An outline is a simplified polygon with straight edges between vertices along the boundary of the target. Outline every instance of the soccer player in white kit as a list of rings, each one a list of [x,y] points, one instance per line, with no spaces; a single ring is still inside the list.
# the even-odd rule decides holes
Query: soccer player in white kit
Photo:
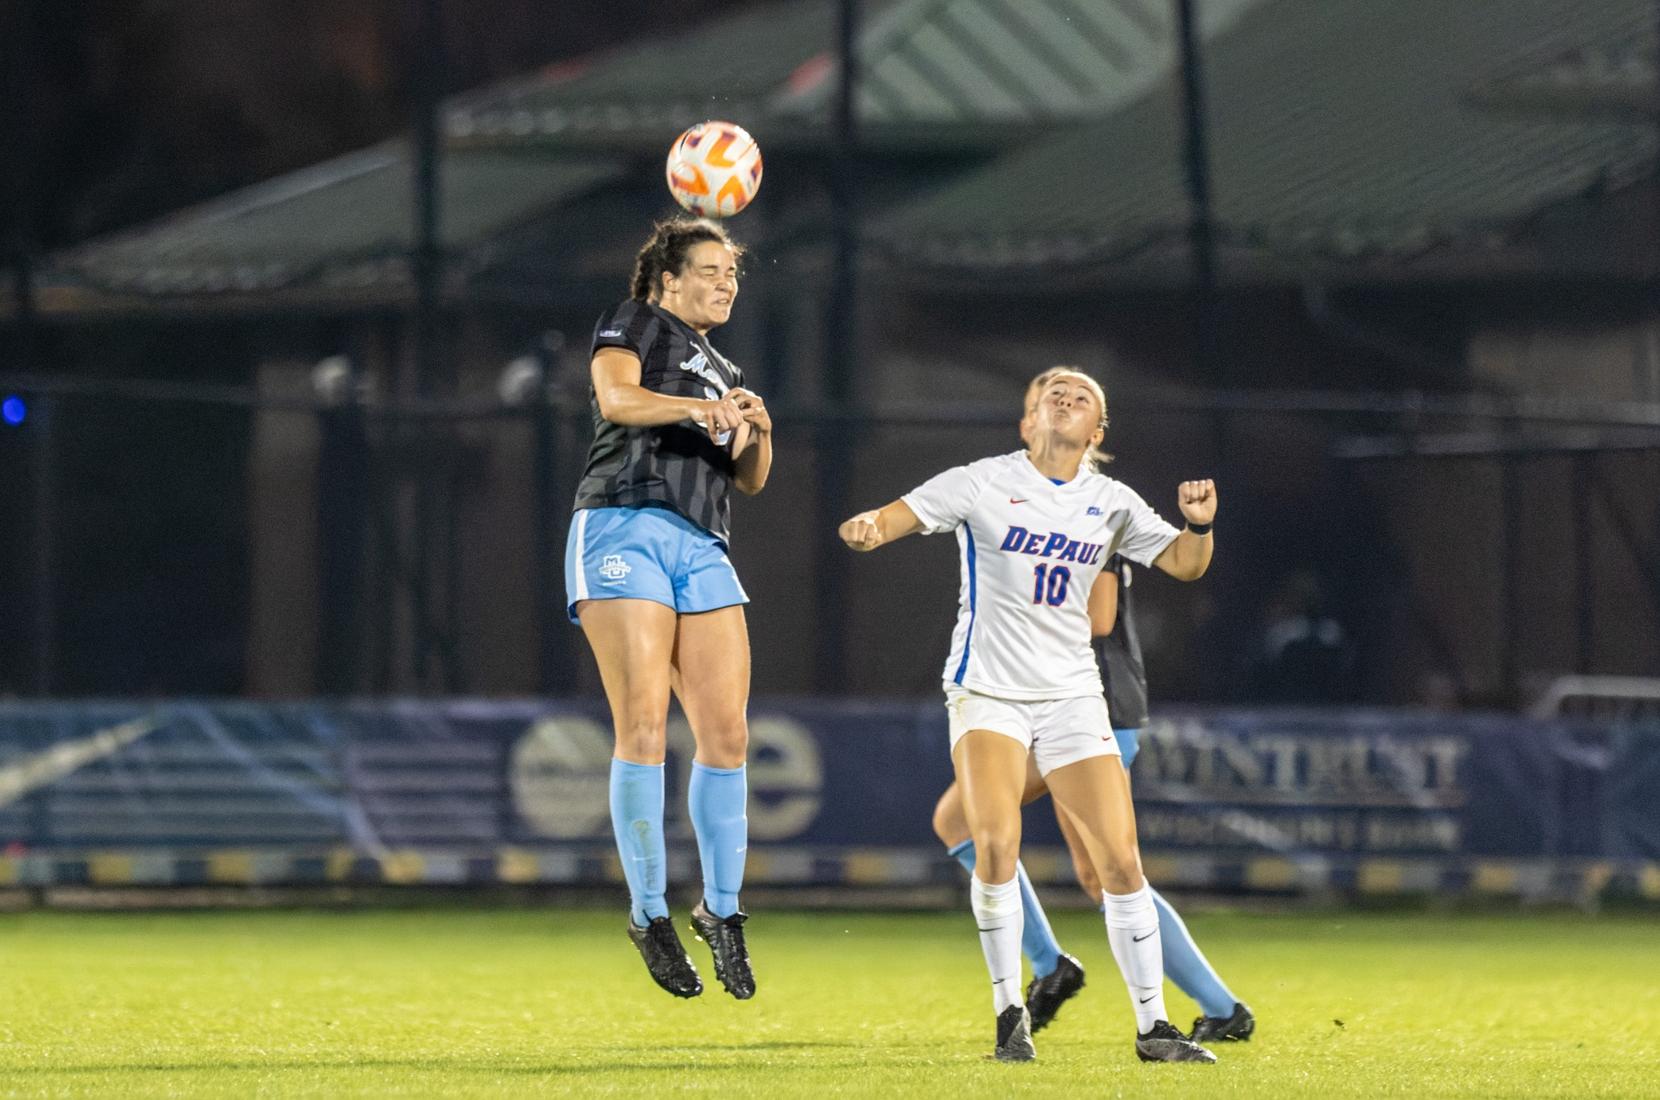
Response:
[[[1136,1052],[1143,1061],[1214,1061],[1214,1055],[1183,1035],[1166,1017],[1157,915],[1141,869],[1128,777],[1119,760],[1091,642],[1090,597],[1097,577],[1113,553],[1189,581],[1208,569],[1217,496],[1211,480],[1182,482],[1177,494],[1186,529],[1174,529],[1127,486],[1094,471],[1089,456],[1105,435],[1107,402],[1099,384],[1079,371],[1052,375],[1040,396],[1028,448],[948,470],[883,508],[854,516],[842,524],[838,534],[853,550],[870,551],[913,533],[956,532],[961,555],[959,615],[944,673],[953,763],[978,856],[970,896],[993,989],[998,1060],[1025,1061],[1036,1057],[1021,988],[1022,911],[1016,874],[1028,753],[1059,806],[1071,815],[1103,886],[1108,942],[1129,988],[1137,1023]]]

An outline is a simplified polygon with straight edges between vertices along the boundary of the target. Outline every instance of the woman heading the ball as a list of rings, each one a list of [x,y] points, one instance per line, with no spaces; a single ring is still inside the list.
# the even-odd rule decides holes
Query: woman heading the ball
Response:
[[[691,912],[691,929],[711,947],[716,975],[732,996],[747,1000],[755,991],[739,897],[747,847],[746,716],[751,660],[743,605],[749,601],[727,555],[732,487],[752,496],[765,486],[772,462],[772,423],[762,398],[743,387],[743,373],[709,344],[708,333],[729,318],[738,290],[741,249],[716,222],[678,217],[658,224],[638,255],[629,299],[604,314],[596,327],[591,361],[593,440],[575,501],[565,566],[569,614],[581,626],[598,665],[616,730],[609,807],[631,903],[629,934],[658,985],[678,997],[697,996],[703,985],[668,916],[664,831],[666,720],[671,689],[685,710],[697,746],[687,799],[703,872],[703,895]]]
[[[1016,873],[1021,833],[1020,808],[1030,754],[1056,802],[1071,818],[1102,884],[1108,940],[1131,995],[1137,1024],[1135,1048],[1142,1061],[1214,1061],[1214,1056],[1170,1024],[1164,1006],[1157,916],[1141,868],[1128,780],[1118,757],[1091,643],[1090,595],[1105,564],[1115,553],[1189,581],[1202,576],[1211,561],[1216,492],[1209,480],[1182,482],[1177,501],[1189,527],[1178,532],[1129,488],[1095,471],[1093,456],[1107,425],[1105,394],[1090,376],[1071,370],[1053,374],[1038,399],[1027,448],[946,471],[884,507],[844,521],[838,534],[854,550],[870,551],[913,533],[956,532],[961,552],[960,612],[944,674],[952,758],[977,856],[970,897],[992,983],[996,1017],[995,1058],[1027,1061],[1036,1057],[1021,989],[1022,906]]]

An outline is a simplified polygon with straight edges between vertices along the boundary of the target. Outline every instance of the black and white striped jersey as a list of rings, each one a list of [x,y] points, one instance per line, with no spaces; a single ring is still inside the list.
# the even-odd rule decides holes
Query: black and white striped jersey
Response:
[[[713,441],[701,425],[691,421],[657,427],[629,427],[604,420],[591,385],[590,400],[594,437],[573,507],[580,509],[656,504],[672,509],[724,541],[730,540],[730,496],[735,465],[731,452],[731,432]],[[713,349],[706,338],[673,314],[652,303],[629,299],[603,315],[595,329],[593,354],[604,348],[623,348],[634,352],[641,361],[641,386],[668,396],[713,399],[742,384],[743,372]]]
[[[1114,628],[1110,634],[1092,640],[1104,683],[1113,728],[1140,729],[1148,723],[1148,693],[1141,646],[1134,618],[1131,567],[1122,556],[1115,555],[1107,566],[1119,575],[1117,615]]]

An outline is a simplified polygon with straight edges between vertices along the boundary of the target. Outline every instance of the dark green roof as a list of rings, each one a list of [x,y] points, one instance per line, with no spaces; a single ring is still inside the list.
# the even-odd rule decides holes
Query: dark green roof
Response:
[[[1656,137],[1647,110],[1619,108],[1653,66],[1655,34],[1647,0],[1209,0],[1205,14],[1216,217],[1225,256],[1265,259],[1292,275],[1313,261],[1422,255],[1439,247],[1501,244],[1514,225],[1557,203],[1641,179],[1654,168]],[[873,248],[904,263],[954,270],[1107,264],[1131,279],[1180,262],[1187,219],[1168,4],[1151,0],[866,0],[861,105],[868,132],[993,136],[1014,151],[965,177],[943,161],[921,175],[944,183],[904,207],[872,210]],[[779,134],[819,142],[833,84],[834,0],[788,0],[708,23],[688,39],[657,41],[453,101],[445,110],[450,133],[465,138],[444,157],[443,242],[456,277],[478,273],[573,200],[623,182],[646,193],[638,150],[659,148],[682,123],[722,114],[752,126],[768,148]],[[42,286],[169,299],[303,289],[325,295],[407,286],[412,192],[406,147],[394,142],[237,192],[136,231],[103,238],[59,257],[42,275]],[[605,155],[579,135],[605,132],[631,156]]]
[[[783,0],[708,22],[686,37],[655,39],[452,100],[443,113],[451,143],[443,162],[442,236],[453,275],[493,258],[492,241],[549,214],[588,190],[627,177],[634,167],[614,152],[661,151],[680,126],[720,114],[749,124],[769,149],[778,141],[822,142],[834,87],[838,0]],[[1033,138],[1042,127],[1103,113],[1140,95],[1170,69],[1173,37],[1166,5],[1149,0],[863,0],[860,108],[868,133],[886,127],[953,143]],[[239,191],[139,230],[100,239],[58,257],[46,281],[121,295],[190,298],[304,289],[325,293],[408,285],[412,191],[407,147],[396,141]],[[1212,0],[1204,6],[1207,30],[1227,27],[1261,0]]]
[[[408,281],[406,256],[413,243],[413,185],[410,159],[403,143],[394,143],[338,159],[234,193],[139,230],[94,241],[58,258],[57,270],[106,291],[155,295],[192,295],[275,290],[298,285],[346,290]],[[564,201],[616,178],[622,170],[610,161],[471,151],[446,156],[441,168],[441,244],[453,260],[465,262],[467,253]]]
[[[869,139],[881,143],[887,131],[960,143],[979,143],[993,130],[1002,141],[1010,127],[1058,124],[1104,113],[1140,94],[1170,70],[1175,40],[1169,5],[1151,0],[864,0],[859,46],[859,117]],[[727,117],[748,127],[764,143],[822,140],[836,92],[837,0],[791,0],[768,4],[670,41],[654,41],[575,67],[561,67],[522,84],[483,93],[455,106],[446,116],[449,136],[462,142],[515,145],[531,142],[664,142],[682,127],[709,117]],[[1203,6],[1206,33],[1227,26],[1263,0],[1211,0]]]
[[[1489,244],[1544,207],[1599,189],[1626,185],[1652,172],[1656,146],[1654,127],[1641,120],[1496,108],[1475,90],[1538,59],[1566,52],[1612,50],[1629,41],[1653,43],[1654,9],[1642,0],[1271,0],[1211,42],[1207,62],[1214,204],[1223,246],[1296,259],[1413,255],[1446,243]],[[1126,262],[1185,234],[1189,214],[1183,179],[1179,101],[1173,80],[1165,80],[1145,98],[1110,117],[1028,146],[880,221],[877,234],[906,258],[951,267]]]

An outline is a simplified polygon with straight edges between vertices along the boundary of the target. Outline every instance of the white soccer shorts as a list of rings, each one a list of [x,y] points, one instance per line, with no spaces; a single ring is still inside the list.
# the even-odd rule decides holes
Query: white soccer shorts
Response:
[[[1102,695],[1038,701],[1021,701],[996,698],[953,686],[948,688],[946,701],[952,750],[967,731],[978,729],[999,733],[1015,739],[1031,751],[1040,775],[1046,776],[1054,770],[1096,756],[1121,755],[1121,750],[1112,733],[1106,700]]]

